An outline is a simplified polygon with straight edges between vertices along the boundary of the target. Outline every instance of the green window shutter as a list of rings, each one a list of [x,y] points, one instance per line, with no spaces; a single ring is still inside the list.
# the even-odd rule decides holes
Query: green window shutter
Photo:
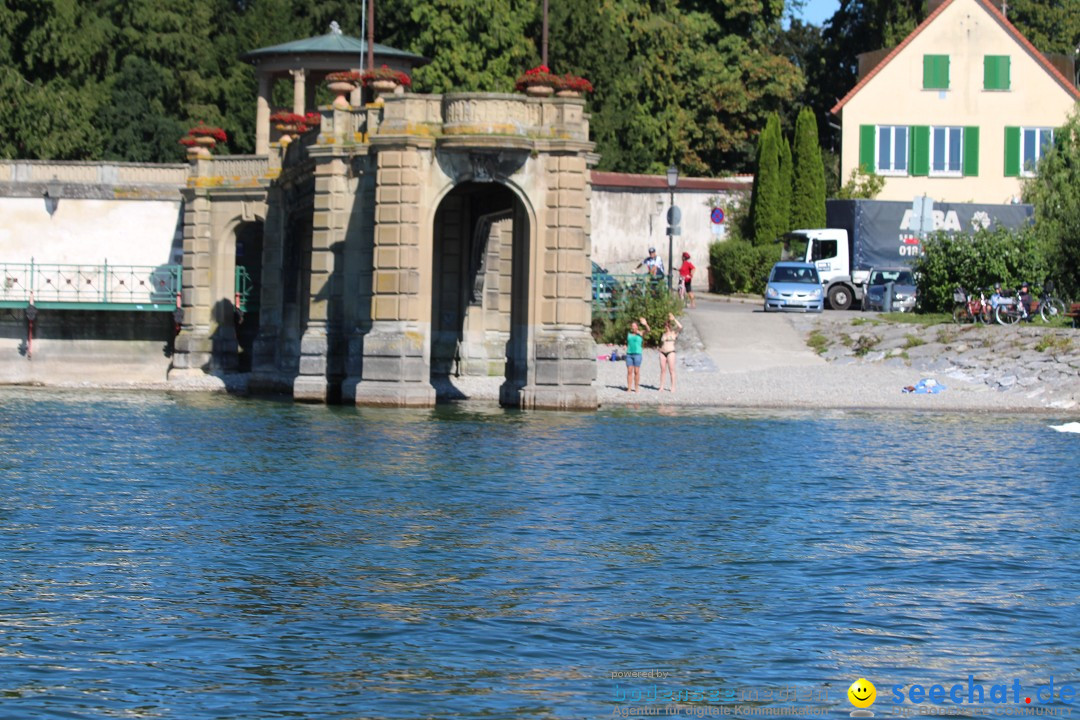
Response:
[[[1010,90],[1010,80],[1011,60],[1010,56],[994,55],[986,55],[984,58],[984,90]]]
[[[949,85],[949,55],[924,55],[923,89],[948,89]]]
[[[963,157],[962,159],[964,176],[977,176],[979,171],[979,127],[963,127]]]
[[[1005,127],[1005,177],[1019,177],[1021,168],[1020,147],[1020,127]]]
[[[866,173],[871,173],[875,172],[875,150],[876,126],[872,125],[860,125],[859,165],[861,170]]]
[[[912,126],[910,130],[910,148],[909,169],[911,176],[928,176],[930,164],[930,126]]]

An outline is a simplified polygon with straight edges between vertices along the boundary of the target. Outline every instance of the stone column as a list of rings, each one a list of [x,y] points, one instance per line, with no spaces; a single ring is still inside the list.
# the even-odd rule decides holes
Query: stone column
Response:
[[[293,103],[292,112],[301,115],[305,114],[305,102],[306,94],[305,90],[306,78],[306,71],[302,69],[289,70],[293,78],[294,89],[293,90]]]
[[[269,121],[272,86],[272,77],[264,71],[260,71],[258,77],[258,92],[256,126],[255,155],[267,155],[269,151],[270,123]]]
[[[342,269],[336,266],[336,254],[342,250],[354,199],[348,192],[348,164],[339,156],[316,157],[311,259],[307,321],[300,343],[299,374],[293,382],[293,397],[295,401],[324,403],[336,401],[342,376],[341,329],[335,320],[340,317],[340,280],[335,278]]]
[[[377,165],[373,275],[372,327],[363,340],[362,378],[355,391],[357,405],[432,407],[435,402],[435,391],[430,382],[429,352],[430,314],[430,271],[432,259],[432,239],[427,226],[422,238],[421,207],[421,152],[418,146],[388,145],[378,148]],[[428,278],[422,293],[422,277]]]
[[[212,226],[210,217],[211,203],[207,196],[190,191],[184,191],[183,260],[181,301],[183,312],[183,319],[180,332],[176,339],[169,380],[203,375],[211,368],[212,354],[211,323],[212,311],[210,279]]]
[[[530,384],[521,391],[521,405],[526,408],[595,410],[598,404],[594,382],[596,374],[595,345],[591,333],[590,237],[587,168],[585,155],[548,155],[545,168],[546,191],[545,210],[540,215],[538,259],[540,265],[533,277],[539,277],[537,326],[534,330],[534,365]]]
[[[281,386],[279,365],[280,329],[282,318],[282,294],[281,275],[286,212],[282,189],[273,186],[268,192],[266,217],[264,225],[262,264],[262,281],[260,291],[259,332],[253,344],[252,374],[248,385],[252,392],[287,392],[289,388]]]

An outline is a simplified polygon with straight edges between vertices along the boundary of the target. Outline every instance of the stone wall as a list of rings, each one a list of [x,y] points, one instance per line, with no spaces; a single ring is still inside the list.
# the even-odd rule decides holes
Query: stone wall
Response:
[[[35,319],[32,341],[28,344],[26,315],[23,310],[0,310],[0,383],[63,385],[95,384],[118,385],[165,382],[171,359],[174,330],[172,313],[96,311],[39,311]]]

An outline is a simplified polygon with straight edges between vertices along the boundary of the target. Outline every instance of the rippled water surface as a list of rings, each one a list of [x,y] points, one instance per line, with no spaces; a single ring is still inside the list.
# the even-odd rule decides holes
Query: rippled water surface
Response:
[[[612,680],[612,672],[655,669],[670,673],[666,687],[827,688],[834,713],[847,715],[846,687],[861,675],[875,680],[883,698],[892,684],[966,681],[1060,683],[1079,680],[1077,436],[1053,433],[1046,418],[852,414],[718,414],[615,411],[590,415],[441,409],[435,412],[367,411],[220,398],[7,391],[0,398],[0,718],[140,717],[243,718],[609,717],[621,692],[643,692],[653,680]]]

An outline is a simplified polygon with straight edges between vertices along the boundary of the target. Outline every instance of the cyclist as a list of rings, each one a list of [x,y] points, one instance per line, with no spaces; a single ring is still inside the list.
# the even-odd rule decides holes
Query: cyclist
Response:
[[[1022,318],[1030,322],[1032,320],[1031,311],[1031,296],[1028,282],[1024,282],[1021,286],[1019,297],[1022,310]]]
[[[995,311],[998,306],[1003,304],[1007,304],[1007,300],[1002,291],[1002,287],[1000,283],[996,283],[994,287],[994,291],[989,300],[992,310]]]
[[[665,274],[665,269],[663,261],[657,254],[655,247],[650,247],[648,257],[643,260],[639,265],[635,267],[635,270],[644,266],[647,270],[653,280],[662,280]]]

